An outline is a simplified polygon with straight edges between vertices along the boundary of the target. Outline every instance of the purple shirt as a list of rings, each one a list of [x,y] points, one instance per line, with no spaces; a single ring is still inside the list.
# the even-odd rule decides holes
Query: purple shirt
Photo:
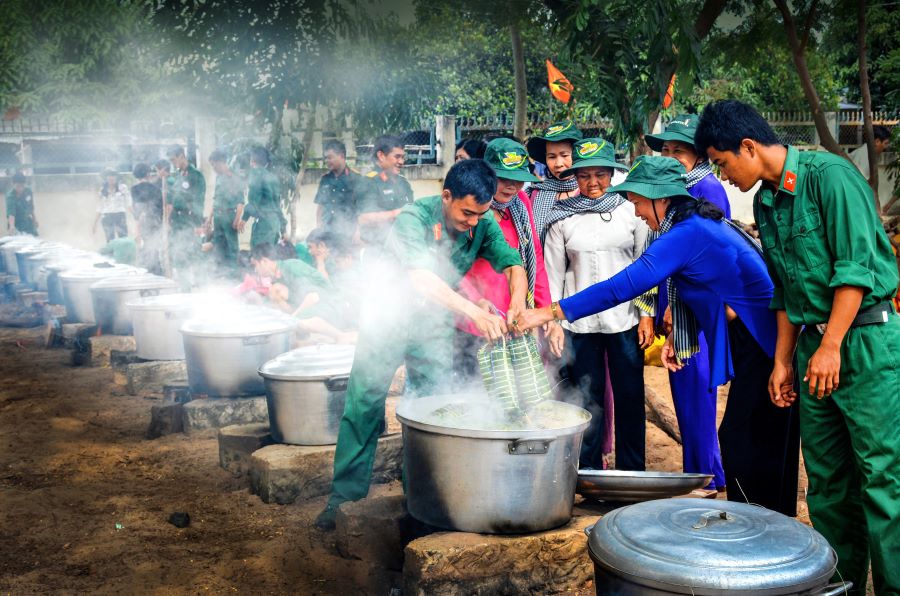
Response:
[[[719,207],[723,212],[726,218],[731,219],[731,212],[729,200],[722,184],[715,175],[711,173],[702,178],[697,184],[688,189],[688,193],[697,199],[702,198]]]

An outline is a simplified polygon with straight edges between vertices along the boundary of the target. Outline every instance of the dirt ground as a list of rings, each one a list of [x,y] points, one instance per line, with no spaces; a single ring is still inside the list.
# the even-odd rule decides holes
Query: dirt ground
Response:
[[[249,493],[244,479],[236,479],[218,466],[217,443],[213,431],[201,436],[172,435],[151,441],[144,438],[151,406],[162,398],[157,395],[129,396],[113,383],[111,369],[72,368],[68,350],[43,348],[42,329],[0,329],[0,592],[15,594],[50,593],[129,593],[188,594],[201,593],[388,594],[399,582],[398,574],[339,557],[332,537],[309,528],[315,515],[324,505],[325,497],[289,506],[269,505]],[[680,447],[653,425],[648,425],[648,469],[680,471]],[[646,383],[662,394],[669,393],[664,370],[647,368]],[[191,526],[180,530],[166,521],[176,511],[190,513]]]

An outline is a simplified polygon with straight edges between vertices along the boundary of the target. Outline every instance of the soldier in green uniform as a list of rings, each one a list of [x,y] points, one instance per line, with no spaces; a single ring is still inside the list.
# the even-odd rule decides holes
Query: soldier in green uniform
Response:
[[[252,247],[250,256],[252,265],[259,276],[270,280],[272,284],[269,291],[269,299],[276,307],[297,317],[305,310],[317,305],[329,287],[329,283],[321,273],[310,265],[298,259],[277,260],[276,250],[272,244],[262,243]]]
[[[414,195],[410,185],[406,178],[400,175],[405,159],[405,154],[402,142],[397,136],[381,136],[373,144],[373,159],[377,168],[365,177],[360,199],[358,220],[360,237],[366,248],[380,250],[383,246],[393,222],[403,208],[414,201]]]
[[[227,154],[221,150],[215,150],[209,157],[210,164],[217,175],[213,200],[211,241],[218,268],[223,275],[232,275],[236,272],[239,249],[238,230],[241,226],[241,219],[244,207],[244,183],[240,176],[233,172],[227,162]]]
[[[203,215],[206,187],[205,176],[188,161],[183,147],[176,145],[169,148],[167,155],[174,169],[174,179],[171,191],[171,195],[167,197],[169,206],[169,257],[176,276],[187,287],[193,284],[195,261],[200,257],[200,242],[197,231],[203,224]]]
[[[471,320],[485,338],[495,342],[507,332],[506,321],[460,296],[454,289],[478,256],[486,259],[496,271],[505,273],[512,297],[506,319],[511,322],[524,310],[528,283],[519,253],[508,244],[495,218],[481,216],[489,210],[498,183],[494,172],[483,160],[467,160],[456,163],[447,173],[441,196],[424,198],[404,208],[394,223],[382,254],[381,279],[370,280],[367,287],[376,289],[364,300],[358,341],[336,448],[332,493],[327,506],[315,523],[322,530],[333,529],[336,510],[341,503],[367,496],[378,437],[382,431],[387,393],[397,368],[406,362],[408,395],[430,395],[449,380],[455,313]]]
[[[900,343],[900,320],[891,302],[898,285],[898,273],[887,238],[875,212],[871,189],[850,161],[829,153],[807,151],[781,145],[766,121],[750,106],[731,100],[712,103],[704,110],[695,136],[696,148],[720,167],[723,177],[745,192],[762,180],[754,201],[754,212],[775,289],[771,308],[777,311],[778,329],[774,366],[768,388],[774,404],[786,407],[799,398],[801,441],[810,488],[807,497],[811,520],[837,552],[839,577],[854,583],[854,591],[864,595],[870,554],[876,594],[900,594],[900,433],[900,362],[895,351]],[[795,391],[792,358],[796,350],[800,391]]]
[[[6,193],[6,209],[9,231],[13,233],[22,233],[36,236],[38,224],[34,214],[33,190],[25,186],[26,178],[21,172],[16,172],[12,178],[13,187]]]
[[[278,243],[285,221],[280,202],[280,184],[277,178],[268,168],[270,161],[268,149],[261,146],[254,146],[250,152],[250,164],[251,168],[248,179],[248,201],[242,216],[242,221],[246,222],[251,217],[255,218],[252,228],[251,237],[251,247],[264,243],[268,243],[274,245]]]
[[[357,228],[358,206],[358,197],[363,179],[359,174],[349,169],[346,162],[346,149],[343,143],[332,139],[324,145],[325,164],[330,171],[322,176],[314,201],[317,205],[317,227],[326,231],[339,241],[347,243],[352,241]]]

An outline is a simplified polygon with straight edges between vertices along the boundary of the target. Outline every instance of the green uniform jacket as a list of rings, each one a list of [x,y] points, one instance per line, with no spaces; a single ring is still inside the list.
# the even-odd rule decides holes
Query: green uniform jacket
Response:
[[[322,227],[329,232],[343,239],[351,239],[356,229],[359,210],[360,195],[366,180],[360,175],[347,168],[342,174],[336,175],[332,172],[325,174],[321,179],[314,202],[322,208]]]
[[[22,196],[17,195],[15,189],[11,188],[6,195],[6,209],[7,217],[12,216],[15,218],[15,228],[19,232],[36,235],[36,229],[34,223],[34,208],[33,195],[30,188],[25,188],[23,192]]]
[[[289,291],[288,302],[295,307],[299,306],[307,294],[314,291],[320,291],[328,288],[329,283],[317,269],[298,259],[291,259],[278,262],[280,278],[276,281],[285,285]]]
[[[786,310],[789,319],[794,325],[827,323],[832,308],[834,289],[841,286],[861,287],[865,291],[860,310],[891,299],[895,295],[898,283],[898,272],[888,239],[874,210],[871,189],[851,162],[830,153],[810,151],[801,152],[789,145],[782,179],[777,191],[764,187],[755,196],[754,210],[766,259],[775,287],[771,305],[772,310]]]
[[[173,185],[168,199],[173,209],[171,216],[171,226],[173,230],[189,229],[202,226],[206,186],[205,178],[201,172],[189,163],[185,172],[179,171],[175,173]]]
[[[236,174],[229,175],[221,175],[216,177],[216,182],[213,200],[213,211],[215,215],[222,215],[229,214],[233,219],[237,206],[244,203],[244,184],[242,179]]]
[[[456,233],[455,238],[448,231],[443,213],[441,196],[433,196],[420,199],[404,208],[395,221],[386,243],[387,252],[392,256],[406,269],[423,269],[432,271],[444,280],[450,286],[455,288],[477,258],[485,258],[498,273],[514,265],[522,266],[522,261],[518,251],[510,246],[494,218],[486,217],[479,220],[478,224],[467,233]]]
[[[285,221],[280,202],[280,184],[277,177],[269,170],[262,168],[255,168],[250,171],[248,179],[248,201],[242,218],[245,222],[251,217],[256,218],[251,235],[251,245],[255,246],[263,243],[277,244]]]
[[[388,176],[382,173],[371,172],[363,179],[359,202],[359,214],[388,211],[402,208],[414,202],[414,196],[411,186],[404,176]],[[360,237],[366,244],[380,246],[384,244],[392,225],[389,221],[378,225],[366,225],[360,227]]]

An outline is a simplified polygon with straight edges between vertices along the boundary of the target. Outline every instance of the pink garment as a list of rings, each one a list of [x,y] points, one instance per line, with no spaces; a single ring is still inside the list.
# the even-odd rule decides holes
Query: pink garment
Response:
[[[478,258],[459,284],[459,293],[471,301],[476,302],[483,298],[489,301],[498,309],[505,312],[509,308],[510,296],[507,279],[502,273],[497,273],[485,259]],[[551,301],[548,281],[544,265],[543,252],[535,226],[533,210],[531,199],[521,190],[517,195],[526,207],[531,225],[532,238],[535,243],[536,263],[537,267],[534,298],[536,307],[548,306]],[[519,241],[513,220],[509,217],[499,219],[498,223],[508,243],[514,248],[518,249]],[[474,325],[469,320],[457,320],[457,328],[474,335],[480,335]]]

